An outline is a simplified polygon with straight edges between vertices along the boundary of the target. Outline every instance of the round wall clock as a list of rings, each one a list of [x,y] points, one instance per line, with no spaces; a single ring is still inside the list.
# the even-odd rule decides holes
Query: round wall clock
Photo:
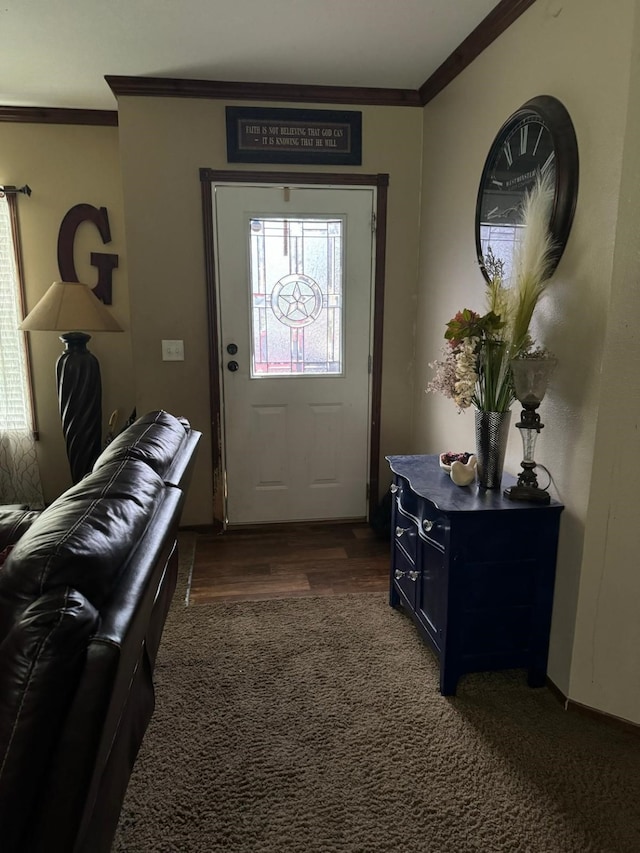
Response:
[[[556,267],[564,250],[572,224],[577,198],[579,168],[577,143],[574,128],[566,108],[554,96],[542,95],[528,101],[507,119],[500,129],[492,145],[484,165],[477,198],[475,224],[476,245],[479,263],[485,278],[489,278],[485,266],[485,257],[489,246],[495,257],[504,260],[506,275],[510,270],[510,261],[521,224],[520,218],[522,202],[527,191],[533,186],[538,175],[548,173],[554,178],[555,190],[550,217],[549,228],[555,246],[552,269]]]

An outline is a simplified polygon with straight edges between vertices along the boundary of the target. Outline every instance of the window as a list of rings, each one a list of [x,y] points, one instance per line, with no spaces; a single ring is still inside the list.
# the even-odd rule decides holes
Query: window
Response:
[[[17,329],[23,315],[21,285],[18,266],[19,254],[15,199],[0,193],[0,503],[27,503],[33,506],[42,505],[42,494],[34,440],[34,424],[27,350],[24,333]]]
[[[22,309],[14,246],[12,218],[7,197],[1,197],[0,203],[0,429],[15,430],[32,430],[33,426],[25,341],[23,332],[19,331],[18,326],[22,318]]]
[[[522,241],[525,228],[521,225],[505,225],[480,223],[480,236],[483,259],[487,257],[487,252],[490,248],[495,258],[502,261],[504,265],[504,281],[511,283],[511,277],[513,270],[513,261],[517,245]]]
[[[344,220],[338,217],[318,218],[253,217],[250,222],[252,358],[252,378],[275,377],[343,375],[343,270]]]

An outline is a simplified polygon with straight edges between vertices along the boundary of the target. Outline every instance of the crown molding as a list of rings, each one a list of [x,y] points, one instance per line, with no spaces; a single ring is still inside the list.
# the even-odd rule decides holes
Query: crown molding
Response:
[[[436,70],[423,84],[419,90],[420,105],[425,105],[430,101],[466,68],[522,14],[533,4],[536,0],[502,0],[494,8],[456,49]]]
[[[419,90],[331,86],[308,86],[293,84],[248,83],[134,76],[106,76],[105,80],[116,96],[178,97],[262,101],[288,101],[300,103],[323,103],[421,107],[428,103],[467,67],[521,15],[533,4],[536,0],[501,0],[494,8],[422,85]]]
[[[57,108],[21,107],[0,106],[0,121],[12,122],[105,126],[118,126],[118,115],[116,111],[85,109]]]
[[[323,103],[357,105],[373,105],[421,107],[417,90],[379,88],[281,84],[198,80],[177,78],[126,76],[109,75],[104,78],[116,96],[200,98],[229,100],[280,101],[303,103]]]
[[[109,75],[104,78],[116,96],[199,98],[226,100],[275,101],[301,103],[324,103],[350,105],[372,105],[410,107],[422,107],[428,103],[467,67],[521,15],[537,0],[501,0],[494,8],[422,85],[418,90],[385,88],[215,81],[162,77],[129,76]],[[118,126],[118,115],[116,111],[81,109],[22,107],[0,107],[0,121],[63,124]]]

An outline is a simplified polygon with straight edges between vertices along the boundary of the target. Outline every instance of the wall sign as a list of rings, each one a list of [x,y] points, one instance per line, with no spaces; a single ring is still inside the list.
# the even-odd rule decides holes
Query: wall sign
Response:
[[[107,210],[105,207],[97,208],[89,204],[77,204],[66,213],[63,219],[59,230],[57,251],[59,272],[62,281],[75,282],[79,281],[75,268],[74,257],[74,243],[76,232],[81,223],[87,221],[93,223],[99,231],[103,244],[110,243],[111,237]],[[98,268],[98,281],[93,290],[94,294],[107,305],[112,304],[112,270],[118,267],[118,254],[91,252],[91,265]]]
[[[360,165],[362,161],[362,149],[361,112],[316,110],[226,107],[227,155],[228,162],[351,165]]]

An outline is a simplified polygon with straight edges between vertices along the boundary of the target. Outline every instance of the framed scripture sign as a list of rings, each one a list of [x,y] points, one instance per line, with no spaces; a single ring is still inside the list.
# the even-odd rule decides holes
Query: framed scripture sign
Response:
[[[227,156],[228,162],[249,163],[312,164],[339,165],[360,165],[362,161],[362,147],[361,112],[267,108],[226,107]]]

